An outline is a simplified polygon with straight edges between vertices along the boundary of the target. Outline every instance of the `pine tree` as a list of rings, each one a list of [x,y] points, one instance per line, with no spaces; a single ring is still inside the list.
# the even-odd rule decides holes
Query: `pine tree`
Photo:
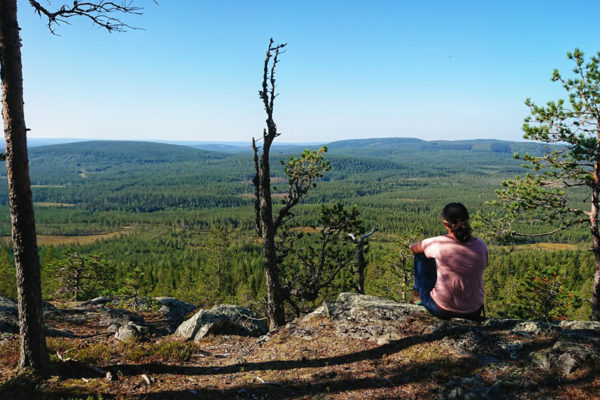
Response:
[[[561,83],[568,95],[568,100],[549,101],[545,106],[538,106],[528,98],[525,103],[531,111],[523,126],[524,138],[556,145],[548,148],[542,155],[515,154],[516,158],[524,160],[532,171],[525,176],[503,182],[503,189],[496,192],[499,198],[490,205],[500,207],[502,211],[494,211],[485,215],[479,215],[479,219],[493,228],[497,236],[506,239],[518,237],[541,237],[555,234],[576,225],[585,224],[589,227],[596,266],[591,299],[591,320],[600,320],[600,233],[598,219],[600,207],[600,52],[586,61],[582,51],[577,49],[566,56],[574,62],[573,76],[565,79],[556,69],[553,74],[552,81]],[[581,208],[570,199],[572,195],[583,190],[589,194],[589,209]],[[515,228],[515,226],[525,227],[528,231]],[[543,226],[551,227],[540,233]]]

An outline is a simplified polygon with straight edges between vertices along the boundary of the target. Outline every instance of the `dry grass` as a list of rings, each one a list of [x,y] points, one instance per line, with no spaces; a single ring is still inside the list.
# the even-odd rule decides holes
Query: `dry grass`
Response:
[[[286,183],[288,182],[288,178],[280,177],[274,177],[272,176],[270,180],[271,182],[271,184],[277,184]],[[238,184],[251,185],[253,184],[252,180],[244,180],[240,181],[237,181]]]
[[[67,235],[37,235],[37,241],[39,246],[46,246],[83,245],[114,238],[119,238],[131,234],[132,232],[130,228],[123,228],[122,230],[100,234],[84,235],[75,235],[71,236]],[[0,238],[3,243],[10,243],[12,240],[10,236],[4,236]]]
[[[519,250],[540,250],[548,251],[571,250],[577,250],[578,246],[574,244],[560,243],[536,243],[532,244],[525,244],[513,246],[514,249]]]
[[[58,208],[65,207],[63,208],[74,207],[75,205],[76,204],[68,203],[62,203],[42,202],[36,202],[35,201],[34,206],[43,207],[60,207]]]
[[[237,196],[238,197],[246,199],[253,199],[255,198],[255,194],[253,193],[244,193]],[[272,198],[279,199],[285,198],[288,194],[289,193],[272,193],[271,196]]]

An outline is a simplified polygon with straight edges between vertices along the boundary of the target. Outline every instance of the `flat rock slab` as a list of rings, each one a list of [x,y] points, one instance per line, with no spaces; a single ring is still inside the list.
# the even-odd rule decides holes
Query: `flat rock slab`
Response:
[[[407,328],[411,331],[417,329],[424,334],[430,333],[439,328],[444,322],[431,316],[423,307],[410,304],[404,304],[374,296],[364,295],[353,293],[341,293],[335,302],[326,302],[312,313],[303,318],[308,319],[320,316],[326,316],[336,324],[336,332],[338,336],[384,343],[388,341],[401,339],[407,335]]]
[[[290,330],[293,335],[311,339],[310,333],[301,323],[317,317],[327,318],[334,323],[337,336],[372,341],[382,344],[409,337],[417,338],[429,334],[429,338],[453,353],[477,359],[480,365],[500,364],[517,360],[528,363],[534,368],[557,371],[561,375],[566,376],[583,367],[594,368],[600,367],[600,322],[592,321],[563,321],[557,322],[527,321],[511,319],[488,319],[482,324],[458,318],[447,321],[440,320],[432,316],[422,307],[399,303],[377,297],[350,293],[341,293],[335,302],[326,302],[312,313],[290,324]]]

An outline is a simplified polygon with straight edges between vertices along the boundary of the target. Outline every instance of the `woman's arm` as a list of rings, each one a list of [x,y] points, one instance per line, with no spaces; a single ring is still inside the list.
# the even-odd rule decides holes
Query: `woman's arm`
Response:
[[[421,240],[410,245],[410,249],[413,254],[417,254],[424,253],[424,248]]]

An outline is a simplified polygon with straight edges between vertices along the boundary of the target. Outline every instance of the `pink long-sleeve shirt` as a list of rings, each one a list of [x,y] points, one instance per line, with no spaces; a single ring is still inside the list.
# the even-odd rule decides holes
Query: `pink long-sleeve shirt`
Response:
[[[487,248],[484,242],[477,238],[472,238],[465,243],[461,243],[457,240],[446,235],[426,239],[421,242],[424,250],[425,256],[436,260],[437,274],[437,280],[435,286],[431,292],[431,296],[438,306],[446,310],[463,314],[475,312],[482,306],[484,301],[483,278],[483,272],[488,263],[488,255]]]

